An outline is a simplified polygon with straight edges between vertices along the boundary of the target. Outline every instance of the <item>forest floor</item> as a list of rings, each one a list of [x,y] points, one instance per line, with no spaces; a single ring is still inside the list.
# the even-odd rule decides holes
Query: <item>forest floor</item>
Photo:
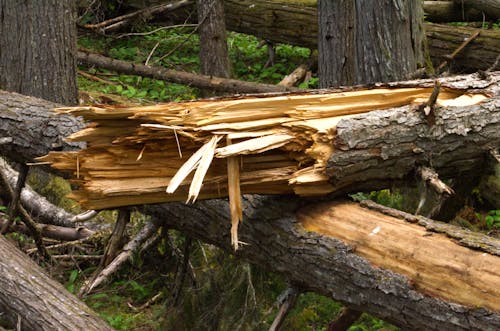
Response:
[[[177,231],[164,231],[147,251],[138,254],[104,286],[85,297],[85,302],[118,330],[268,330],[278,311],[277,299],[288,287],[284,278],[239,260],[210,245],[195,240],[191,241]],[[198,38],[192,27],[156,30],[155,26],[143,26],[134,31],[135,35],[102,36],[82,31],[78,41],[80,47],[117,59],[139,63],[163,66],[167,68],[192,72],[199,72]],[[122,75],[96,68],[80,67],[78,79],[81,103],[142,104],[197,99],[202,93],[196,88],[136,76]],[[233,69],[233,77],[242,80],[275,84],[301,64],[307,62],[312,53],[309,49],[284,45],[275,45],[275,64],[267,67],[268,50],[266,45],[260,47],[257,38],[235,33],[228,33],[228,43]],[[343,306],[330,299],[313,293],[303,293],[284,323],[282,330],[323,330],[339,313]],[[498,232],[500,225],[500,211],[481,207],[480,191],[476,193],[455,222],[476,230]],[[50,273],[74,293],[96,268],[99,260],[81,260],[76,257],[49,268]],[[54,202],[75,212],[79,211],[74,203],[61,197],[70,190],[69,184],[55,177],[48,182],[38,183],[34,176],[30,182]],[[399,190],[358,193],[355,198],[369,198],[392,207],[401,208],[405,205],[404,197]],[[365,313],[349,330],[397,330],[397,328]],[[104,250],[104,240],[98,240],[81,246],[52,252],[59,255],[70,254],[101,255]],[[135,212],[127,232],[131,238],[148,219]],[[19,234],[10,234],[25,250],[32,247],[31,240]],[[304,88],[317,88],[317,77],[313,73],[298,86]],[[112,224],[117,212],[109,211],[99,214],[99,221]],[[189,255],[188,275],[182,275],[184,255]]]

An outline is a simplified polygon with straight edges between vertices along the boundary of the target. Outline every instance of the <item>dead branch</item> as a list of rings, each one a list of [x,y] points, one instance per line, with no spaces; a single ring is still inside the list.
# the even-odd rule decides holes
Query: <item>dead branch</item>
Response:
[[[480,35],[481,31],[477,30],[468,38],[464,40],[464,41],[454,52],[447,56],[445,56],[445,60],[440,64],[436,70],[437,73],[439,74],[449,62],[454,60],[458,54],[474,40]]]
[[[49,262],[51,259],[50,255],[46,249],[42,239],[40,230],[29,214],[19,202],[22,190],[24,186],[28,172],[29,167],[23,164],[21,173],[18,177],[17,184],[15,190],[12,189],[4,173],[0,169],[0,186],[4,187],[9,196],[9,200],[11,201],[8,217],[3,223],[1,229],[1,235],[5,234],[9,229],[13,223],[16,216],[18,213],[22,218],[22,220],[28,230],[33,237],[37,248],[40,255],[45,261]]]
[[[167,69],[160,67],[152,67],[109,58],[101,55],[88,53],[89,52],[78,51],[78,60],[87,65],[115,71],[119,73],[143,76],[175,83],[189,85],[197,88],[224,92],[227,93],[255,93],[272,92],[297,91],[297,88],[290,88],[270,84],[254,83],[231,79],[216,77],[205,76],[186,72]]]
[[[138,251],[142,244],[155,234],[157,231],[161,222],[157,218],[153,218],[153,219],[147,222],[142,229],[138,232],[136,236],[126,244],[121,252],[103,269],[99,273],[88,286],[88,288],[85,292],[85,294],[89,294],[95,289],[108,280],[109,280],[110,276],[116,272],[134,253]]]
[[[45,224],[36,224],[37,232],[39,232],[41,237],[48,238],[65,241],[72,241],[87,238],[95,233],[95,232],[83,227],[75,228],[62,227],[60,226]],[[6,232],[18,232],[26,234],[32,234],[30,229],[24,224],[19,222],[15,222],[9,226]],[[1,216],[5,214],[0,213],[0,225],[6,225],[6,217]]]
[[[115,224],[114,228],[110,237],[105,251],[103,260],[101,262],[101,267],[103,268],[110,264],[114,258],[118,255],[120,250],[123,245],[126,227],[130,221],[130,217],[131,213],[129,209],[121,208],[118,212],[117,220]]]
[[[102,33],[110,32],[115,31],[129,25],[139,18],[141,17],[147,19],[156,15],[161,15],[175,10],[183,7],[189,5],[193,4],[193,0],[183,0],[179,1],[163,4],[146,8],[124,15],[117,17],[95,24],[86,24],[82,26],[85,28],[96,30]]]
[[[296,68],[293,72],[283,78],[278,84],[284,86],[288,87],[292,87],[297,85],[302,81],[303,81],[305,77],[307,72],[310,68],[311,67],[307,64],[301,64],[300,66]]]
[[[300,292],[297,288],[291,287],[285,290],[279,297],[279,301],[281,301],[278,313],[268,331],[275,331],[279,330],[282,324],[290,310],[294,308],[295,305]]]

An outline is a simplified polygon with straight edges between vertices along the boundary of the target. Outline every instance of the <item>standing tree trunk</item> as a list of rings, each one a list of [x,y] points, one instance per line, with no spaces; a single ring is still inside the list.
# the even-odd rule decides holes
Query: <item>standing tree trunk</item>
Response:
[[[76,47],[75,2],[70,0],[26,0],[22,1],[0,0],[0,88],[38,97],[68,105],[76,104],[78,100],[76,77]]]
[[[230,77],[230,64],[226,39],[226,33],[224,13],[224,6],[222,0],[197,0],[198,18],[199,25],[200,48],[200,70],[202,74],[226,78]]]
[[[424,38],[422,1],[418,0],[406,0],[400,1],[386,0],[377,2],[366,0],[318,0],[319,32],[319,49],[318,70],[321,88],[343,85],[366,84],[381,81],[385,82],[405,79],[424,63],[423,42]]]

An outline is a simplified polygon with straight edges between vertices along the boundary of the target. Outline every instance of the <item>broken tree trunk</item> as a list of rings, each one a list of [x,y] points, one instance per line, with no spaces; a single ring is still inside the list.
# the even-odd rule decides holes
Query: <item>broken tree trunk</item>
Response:
[[[498,84],[500,73],[496,72],[484,80],[475,75],[443,79],[433,122],[418,109],[429,100],[435,81],[428,80],[385,84],[384,87],[337,92],[323,91],[271,96],[248,96],[141,107],[121,108],[80,107],[59,109],[59,113],[70,113],[95,123],[70,137],[70,141],[86,141],[89,147],[76,153],[54,152],[40,160],[51,162],[54,168],[70,172],[80,188],[71,195],[88,209],[100,209],[137,204],[222,197],[227,196],[231,186],[239,186],[242,193],[274,194],[295,193],[302,196],[333,194],[385,188],[390,184],[411,177],[419,165],[428,165],[445,178],[462,176],[481,168],[485,154],[500,143],[500,114],[498,110]],[[239,177],[229,179],[226,164],[230,158],[236,158]]]
[[[226,28],[229,30],[254,35],[260,38],[276,43],[283,43],[316,49],[318,44],[318,23],[316,1],[296,1],[292,3],[285,0],[225,0]],[[454,60],[454,68],[470,72],[489,69],[494,63],[500,51],[500,30],[482,30],[480,36]],[[451,54],[466,38],[471,36],[477,29],[462,27],[457,27],[425,23],[424,27],[429,43],[429,53],[435,66],[443,61],[443,56]],[[185,22],[189,15],[194,9],[190,7],[190,10],[180,11],[176,20],[181,23]],[[162,1],[150,0],[146,4],[156,4]],[[144,6],[145,2],[141,0],[141,5]]]
[[[0,248],[2,252],[0,256],[0,273],[2,280],[0,284],[0,311],[2,311],[2,318],[7,320],[14,326],[20,317],[22,330],[94,330],[98,331],[107,330],[113,330],[108,324],[98,317],[96,313],[70,293],[59,283],[53,280],[37,265],[4,238],[0,235]]]
[[[475,233],[462,233],[455,227],[450,228],[421,218],[416,219],[418,223],[433,231],[444,232],[467,245],[484,251],[465,250],[454,255],[452,260],[444,258],[434,267],[428,266],[420,268],[422,258],[427,263],[431,261],[431,256],[439,257],[441,246],[454,250],[464,248],[436,233],[426,233],[419,225],[403,223],[400,219],[407,219],[415,223],[415,217],[398,215],[396,219],[363,209],[354,204],[340,205],[340,210],[329,210],[338,206],[323,205],[320,214],[314,213],[316,208],[303,209],[297,218],[294,213],[306,201],[287,197],[270,197],[248,196],[243,201],[245,220],[240,230],[241,240],[250,245],[241,247],[236,254],[271,270],[283,273],[294,283],[298,283],[306,290],[310,290],[332,297],[353,308],[368,312],[407,329],[448,330],[480,330],[500,327],[500,316],[495,302],[484,298],[490,294],[498,296],[494,291],[498,286],[498,271],[494,277],[489,276],[498,265],[498,252],[498,241]],[[197,203],[194,209],[179,203],[151,206],[145,208],[146,213],[160,216],[169,228],[176,228],[192,236],[230,250],[229,222],[222,221],[230,216],[228,201],[214,199]],[[349,238],[336,239],[337,235],[313,226],[316,219],[340,228],[350,227]],[[381,244],[371,239],[386,239],[384,245],[404,243],[408,239],[404,255],[399,253],[400,246],[369,254]],[[464,282],[473,286],[485,286],[477,296],[464,296],[460,287]],[[431,280],[438,275],[449,281],[441,293]],[[456,135],[457,142],[469,136],[469,124],[463,123],[456,128],[466,136]],[[402,268],[395,272],[376,258],[381,253],[387,263],[401,264]],[[488,270],[478,273],[474,270],[481,267],[466,268],[471,263],[484,263]],[[67,114],[53,118],[52,124],[55,129],[59,120],[63,124],[67,122]],[[481,84],[489,85],[475,76],[468,76],[481,90]],[[35,156],[38,149],[27,146],[28,151],[22,154]],[[493,115],[498,107],[484,106],[496,98],[489,98],[483,103],[483,107],[492,107]],[[401,228],[393,238],[390,229],[400,229],[400,224],[411,228]],[[351,224],[358,224],[363,231],[359,237],[355,237],[357,227]],[[17,126],[22,133],[24,121],[17,121]],[[0,136],[5,136],[6,128],[0,125]],[[471,279],[471,275],[484,275],[484,279]],[[10,145],[23,137],[13,136]],[[450,79],[463,83],[463,77]],[[462,278],[461,283],[455,283],[455,277]],[[44,116],[40,113],[33,113],[33,117]],[[432,253],[424,254],[425,249],[430,249]],[[341,222],[341,226],[329,222]],[[37,139],[48,141],[43,136]],[[1,148],[2,152],[10,150]]]

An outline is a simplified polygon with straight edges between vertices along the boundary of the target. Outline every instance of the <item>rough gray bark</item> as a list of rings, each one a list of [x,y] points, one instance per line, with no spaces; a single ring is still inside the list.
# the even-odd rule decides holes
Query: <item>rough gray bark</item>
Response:
[[[70,0],[59,1],[55,0],[31,0],[21,1],[1,0],[0,5],[0,88],[63,103],[67,105],[76,104],[78,100],[76,77],[76,45],[75,2]]]
[[[62,117],[48,111],[60,105],[55,103],[14,93],[10,93],[0,90],[0,138],[4,142],[0,144],[0,155],[4,156],[13,161],[21,163],[29,162],[33,162],[36,157],[45,155],[50,151],[55,149],[70,150],[84,146],[84,144],[67,143],[64,139],[66,136],[83,128],[84,124],[81,119],[69,117]],[[20,126],[24,123],[24,128],[20,130]]]
[[[200,72],[205,75],[227,78],[230,77],[231,70],[227,43],[223,0],[197,0],[197,8],[199,27],[198,32],[200,39]]]
[[[34,330],[94,330],[98,331],[113,330],[108,324],[101,319],[92,310],[70,293],[59,283],[47,276],[43,270],[3,237],[0,235],[0,248],[2,252],[0,256],[0,273],[2,277],[0,284],[0,311],[4,313],[1,318],[8,320],[12,325],[16,325],[18,316],[21,316],[21,330]]]
[[[495,74],[482,82],[485,92],[493,96],[482,103],[471,106],[447,107],[439,107],[436,111],[435,124],[429,124],[427,118],[420,112],[408,106],[400,108],[371,112],[342,121],[336,126],[335,149],[342,152],[334,152],[327,165],[327,173],[333,185],[341,189],[345,187],[349,192],[378,189],[389,187],[389,182],[411,178],[418,165],[427,165],[435,169],[441,178],[461,178],[478,173],[484,173],[485,159],[491,150],[500,145],[500,98],[499,77]],[[481,83],[471,83],[480,90]],[[365,128],[370,127],[368,136]],[[454,86],[451,81],[448,86]]]
[[[363,0],[352,1],[348,0],[335,1],[329,0],[318,0],[319,21],[318,68],[319,84],[321,88],[401,80],[406,79],[420,67],[424,64],[423,42],[425,35],[423,29],[423,14],[422,5],[420,0],[374,2]]]

